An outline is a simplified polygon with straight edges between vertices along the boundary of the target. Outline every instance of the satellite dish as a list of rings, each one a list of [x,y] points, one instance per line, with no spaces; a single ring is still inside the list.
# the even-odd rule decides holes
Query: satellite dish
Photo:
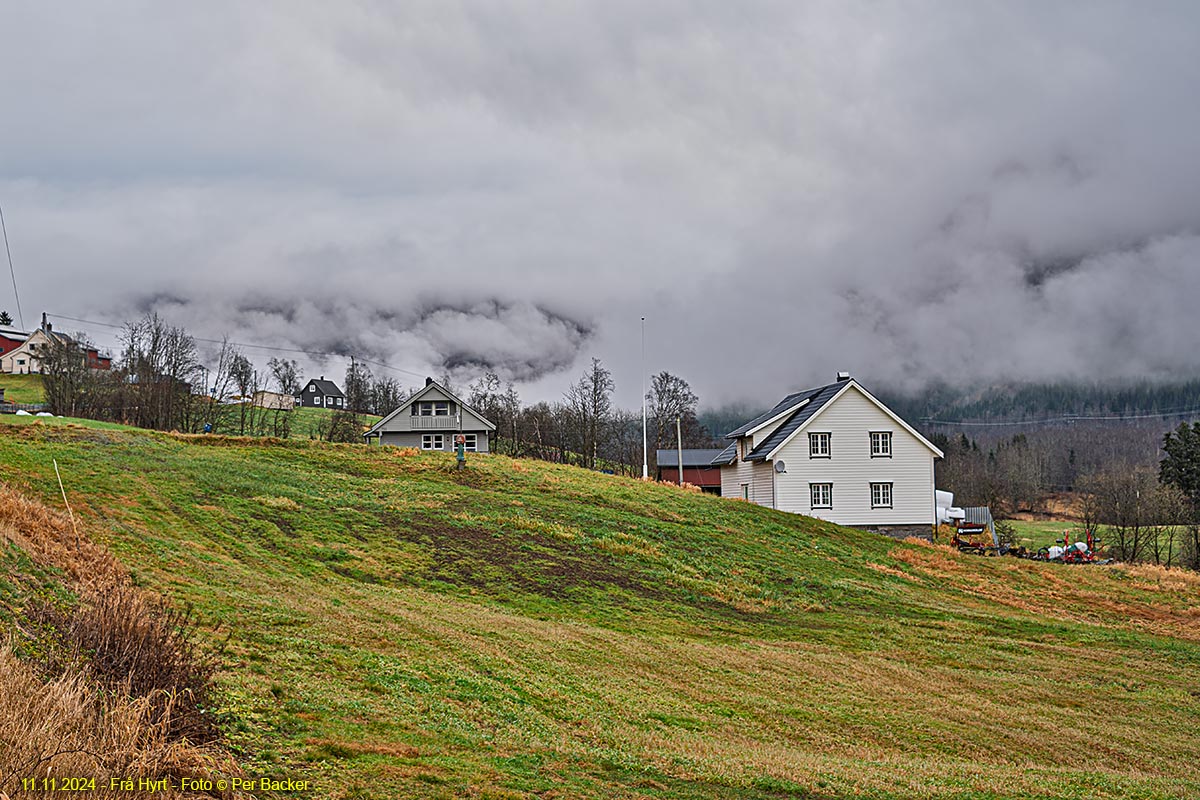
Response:
[[[774,468],[776,473],[786,473],[786,467],[785,462],[781,461],[775,461]]]

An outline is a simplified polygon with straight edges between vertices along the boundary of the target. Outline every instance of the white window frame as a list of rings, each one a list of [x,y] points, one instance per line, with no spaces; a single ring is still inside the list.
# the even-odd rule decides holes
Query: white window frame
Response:
[[[464,438],[464,450],[467,452],[478,452],[477,448],[478,444],[477,434],[471,433],[463,434]]]
[[[750,483],[742,483],[741,486],[742,494],[742,498],[747,501],[750,500]]]
[[[890,482],[873,482],[870,484],[871,508],[875,509],[877,508],[888,509],[893,508],[893,484]]]
[[[810,459],[821,458],[831,458],[831,432],[809,432]],[[823,453],[821,446],[823,443]]]
[[[309,392],[315,394],[317,391],[317,387],[314,385],[310,385],[309,388]]]
[[[449,416],[449,407],[450,405],[448,401],[433,401],[433,416]]]
[[[815,483],[810,483],[810,504],[812,509],[833,509],[833,484],[829,482],[817,482]]]
[[[438,433],[427,433],[422,435],[421,446],[421,450],[445,450],[444,434]]]
[[[892,431],[873,431],[869,433],[870,449],[870,454],[872,458],[892,458]]]
[[[433,416],[433,403],[430,401],[421,401],[417,403],[417,416]]]

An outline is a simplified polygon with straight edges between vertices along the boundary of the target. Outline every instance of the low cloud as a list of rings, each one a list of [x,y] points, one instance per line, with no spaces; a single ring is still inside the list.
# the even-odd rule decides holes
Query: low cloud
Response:
[[[868,383],[918,386],[934,378],[966,385],[1013,379],[1175,377],[1200,374],[1200,352],[1190,335],[1200,259],[1199,8],[1181,3],[1150,14],[1132,5],[934,4],[921,14],[888,4],[568,3],[510,1],[497,7],[418,2],[391,9],[361,2],[300,9],[286,2],[150,8],[134,3],[97,9],[30,5],[8,16],[0,70],[31,77],[0,86],[7,122],[0,131],[0,191],[26,308],[114,323],[152,308],[201,336],[368,357],[420,375],[449,369],[463,381],[488,368],[524,384],[529,398],[555,396],[592,355],[612,366],[622,405],[637,405],[641,380],[640,316],[647,317],[646,370],[667,369],[690,380],[705,402],[764,401],[847,368]]]

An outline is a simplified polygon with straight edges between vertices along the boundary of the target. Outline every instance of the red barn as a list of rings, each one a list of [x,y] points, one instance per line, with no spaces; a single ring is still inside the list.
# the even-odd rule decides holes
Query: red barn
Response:
[[[683,482],[700,487],[706,493],[721,494],[721,479],[720,466],[712,463],[715,458],[721,454],[722,449],[682,449]],[[660,482],[679,483],[679,458],[680,452],[676,449],[660,449],[656,451],[657,477]]]
[[[0,356],[5,355],[23,344],[27,339],[29,334],[9,327],[0,327]]]

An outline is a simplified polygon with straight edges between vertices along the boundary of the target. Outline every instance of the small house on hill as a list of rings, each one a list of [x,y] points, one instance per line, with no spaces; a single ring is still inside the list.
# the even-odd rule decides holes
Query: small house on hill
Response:
[[[721,469],[719,465],[714,465],[713,461],[723,450],[718,449],[660,449],[656,451],[657,479],[662,482],[677,483],[679,479],[679,471],[680,451],[682,453],[683,482],[699,487],[705,492],[719,495],[721,491]]]
[[[465,437],[465,449],[469,452],[489,452],[489,434],[496,432],[496,425],[431,378],[427,378],[424,387],[363,434],[369,444],[373,438],[378,444],[418,448],[424,450],[454,450],[454,435],[461,434]]]
[[[318,379],[311,379],[302,389],[299,395],[295,396],[295,404],[300,407],[313,408],[327,408],[337,410],[345,410],[346,402],[344,393],[332,382],[322,376]]]
[[[11,329],[5,329],[0,335],[0,372],[15,374],[35,374],[43,372],[42,361],[51,346],[58,344],[69,344],[74,342],[74,338],[53,330],[52,324],[48,322],[47,315],[43,314],[41,327],[26,335]],[[98,370],[108,370],[111,366],[111,356],[94,347],[80,345],[80,351],[89,369]]]
[[[846,373],[840,373],[835,383],[788,395],[769,411],[725,435],[731,442],[713,462],[721,467],[722,496],[740,498],[769,507],[896,536],[929,535],[937,521],[933,462],[944,454]]]

